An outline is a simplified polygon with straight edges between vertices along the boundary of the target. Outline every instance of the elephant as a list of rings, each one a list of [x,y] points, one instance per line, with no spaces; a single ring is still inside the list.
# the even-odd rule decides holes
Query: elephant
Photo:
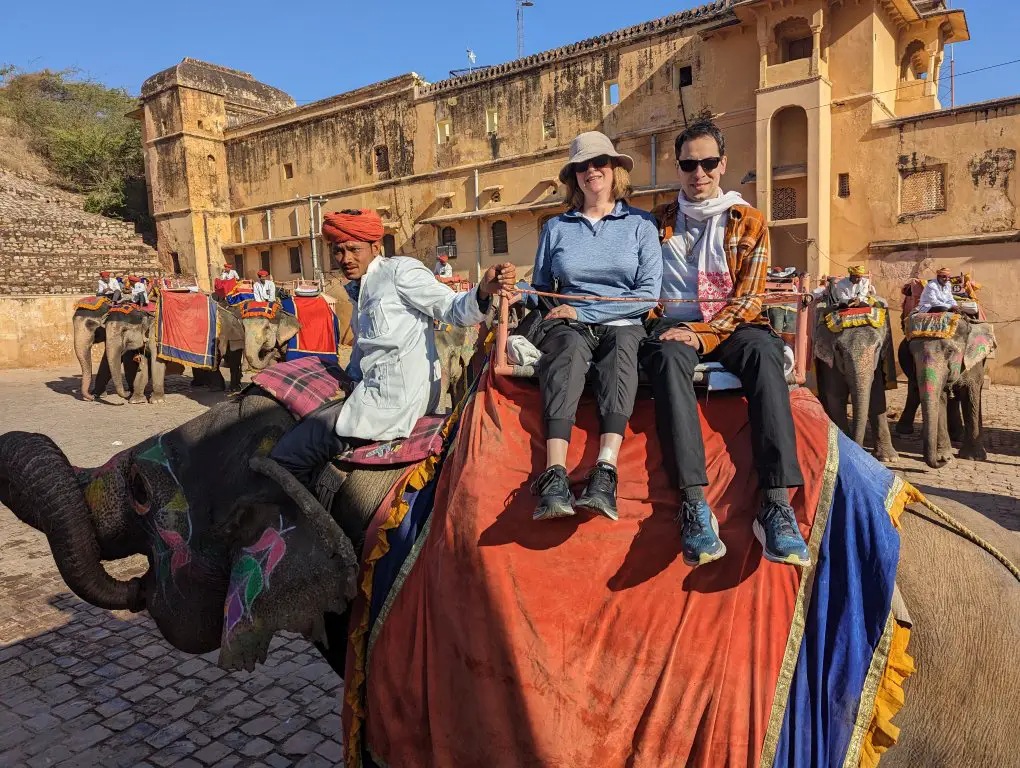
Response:
[[[958,457],[982,461],[987,458],[982,435],[981,400],[984,383],[984,363],[995,347],[995,339],[990,325],[959,315],[953,335],[948,338],[914,338],[901,344],[898,357],[910,383],[905,407],[897,426],[898,434],[911,434],[918,404],[922,409],[923,429],[923,449],[925,462],[932,468],[942,467],[952,460],[951,434],[959,429],[962,441]]]
[[[265,476],[266,454],[294,421],[287,410],[255,386],[238,401],[223,402],[186,424],[133,446],[97,469],[74,468],[51,439],[38,433],[12,432],[0,436],[0,499],[23,521],[45,533],[64,582],[82,599],[106,609],[147,610],[170,645],[189,653],[207,653],[218,648],[221,667],[247,670],[265,659],[272,633],[286,629],[311,638],[332,668],[344,675],[348,613],[366,528],[401,469],[352,470],[327,513],[307,491],[296,491]],[[1012,671],[1020,638],[1020,587],[1003,565],[916,504],[902,517],[902,545],[897,581],[913,621],[910,649],[918,668],[906,683],[906,704],[895,720],[902,729],[900,743],[883,758],[884,767],[913,766],[1010,765],[1016,760],[1013,723],[1020,712],[1020,688]],[[945,499],[928,497],[1015,562],[1020,560],[1020,540],[973,510]],[[150,567],[142,577],[120,582],[105,572],[101,560],[145,553]]]
[[[249,317],[241,319],[244,335],[244,361],[251,370],[256,371],[262,370],[276,362],[285,359],[287,343],[299,332],[301,326],[297,318],[281,309],[273,319],[262,317]]]
[[[92,393],[93,374],[92,369],[91,349],[94,344],[105,342],[104,322],[110,307],[110,303],[103,303],[96,309],[75,308],[72,318],[73,344],[75,353],[81,368],[81,389],[82,399],[90,401],[95,399]],[[109,378],[102,382],[102,388],[97,388],[100,393],[104,391]],[[103,370],[104,375],[109,373]]]
[[[875,444],[875,457],[882,462],[894,461],[899,457],[893,445],[886,413],[885,378],[883,363],[886,354],[891,353],[891,332],[887,321],[880,329],[869,325],[845,328],[835,334],[822,319],[815,327],[814,344],[815,367],[820,398],[827,414],[840,428],[858,444],[863,445],[866,425],[870,424]],[[847,423],[846,408],[848,395],[852,406],[853,416],[852,426]]]

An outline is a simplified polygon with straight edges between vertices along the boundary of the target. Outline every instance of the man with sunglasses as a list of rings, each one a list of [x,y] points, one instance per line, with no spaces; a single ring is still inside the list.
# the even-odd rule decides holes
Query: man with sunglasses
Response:
[[[791,506],[788,488],[803,486],[784,367],[783,341],[771,331],[761,312],[769,260],[769,238],[765,217],[735,192],[721,192],[720,181],[726,170],[725,140],[719,128],[709,120],[691,124],[674,142],[681,190],[676,201],[655,209],[663,255],[662,299],[687,299],[686,303],[665,303],[664,317],[650,322],[649,335],[642,343],[640,357],[654,389],[658,432],[671,478],[682,493],[680,521],[684,562],[695,567],[721,558],[727,550],[718,535],[718,523],[702,491],[708,482],[693,375],[699,360],[717,361],[740,379],[748,402],[753,457],[761,491],[760,509],[752,526],[768,560],[802,566],[810,564],[810,555]]]
[[[483,322],[491,294],[513,287],[516,280],[515,266],[507,262],[488,268],[474,291],[458,293],[435,279],[430,269],[414,257],[396,256],[382,258],[384,229],[378,213],[367,209],[325,214],[322,227],[323,236],[332,243],[332,255],[350,282],[345,287],[354,309],[350,322],[355,338],[347,374],[354,384],[345,400],[328,403],[310,414],[280,439],[270,456],[310,489],[329,460],[352,445],[408,437],[418,419],[438,408],[441,389],[441,369],[434,336],[433,320],[464,327]]]

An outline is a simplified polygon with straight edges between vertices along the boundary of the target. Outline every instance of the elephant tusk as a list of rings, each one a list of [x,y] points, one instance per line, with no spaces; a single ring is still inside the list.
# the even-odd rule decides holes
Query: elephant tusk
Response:
[[[318,534],[335,553],[339,554],[351,563],[357,563],[358,559],[355,554],[350,540],[330,514],[306,487],[302,484],[285,468],[269,457],[256,456],[249,459],[249,467],[254,471],[276,482],[293,501]]]

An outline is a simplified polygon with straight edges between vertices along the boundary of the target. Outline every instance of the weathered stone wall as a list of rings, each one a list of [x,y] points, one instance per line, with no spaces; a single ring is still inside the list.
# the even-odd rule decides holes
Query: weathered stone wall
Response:
[[[0,296],[0,369],[42,367],[77,364],[73,346],[72,315],[78,296],[45,295],[41,296]]]
[[[108,269],[118,274],[133,273],[153,275],[161,271],[155,250],[145,244],[132,225],[83,211],[81,196],[57,190],[35,181],[0,170],[0,295],[58,294],[78,296],[94,292],[99,271]]]

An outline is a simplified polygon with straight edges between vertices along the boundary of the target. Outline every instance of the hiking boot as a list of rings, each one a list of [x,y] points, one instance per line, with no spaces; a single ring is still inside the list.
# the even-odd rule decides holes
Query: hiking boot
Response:
[[[683,561],[688,565],[694,567],[718,560],[726,554],[726,547],[718,535],[718,521],[707,502],[703,499],[697,502],[683,501],[677,518],[680,528]]]
[[[534,520],[550,519],[575,515],[573,506],[574,498],[570,488],[565,467],[556,465],[544,471],[532,485],[531,491],[542,498],[533,515]]]
[[[612,520],[618,520],[618,514],[616,502],[616,494],[618,479],[616,467],[606,462],[597,462],[595,466],[587,475],[588,482],[585,491],[577,501],[575,505],[592,509],[604,515]]]
[[[753,524],[753,530],[756,537],[762,545],[765,558],[774,562],[803,566],[811,565],[811,557],[805,541],[798,528],[793,508],[788,504],[763,500],[761,508]]]

